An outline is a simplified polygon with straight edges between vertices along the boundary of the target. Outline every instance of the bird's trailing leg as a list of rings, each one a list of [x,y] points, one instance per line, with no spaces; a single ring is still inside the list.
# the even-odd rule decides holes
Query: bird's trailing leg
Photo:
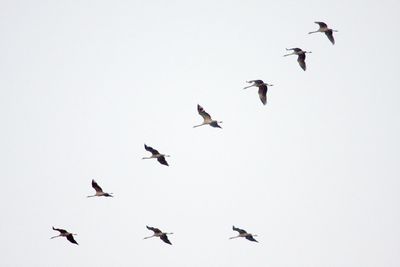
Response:
[[[205,125],[203,122],[202,124],[193,126],[193,128],[199,127]]]

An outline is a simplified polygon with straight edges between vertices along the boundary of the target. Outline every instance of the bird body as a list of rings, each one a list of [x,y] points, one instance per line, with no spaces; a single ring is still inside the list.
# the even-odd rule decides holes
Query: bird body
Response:
[[[294,52],[285,55],[283,56],[297,55],[298,57],[298,59],[297,60],[301,68],[305,71],[306,69],[306,62],[305,64],[306,53],[313,53],[310,51],[303,51],[302,49],[298,48],[289,48],[291,49],[286,48],[287,52],[288,51],[292,50]]]
[[[112,194],[113,193],[107,193],[103,192],[102,188],[100,187],[94,179],[92,179],[92,186],[95,190],[96,191],[95,195],[87,196],[88,197],[97,197],[95,196],[99,197],[102,196],[109,197],[113,197]]]
[[[173,234],[174,233],[169,233],[163,232],[159,229],[157,228],[146,226],[147,229],[153,231],[154,234],[151,236],[146,237],[143,239],[146,239],[154,237],[158,237],[163,241],[168,244],[172,245],[172,244],[168,238],[167,235]]]
[[[325,34],[332,44],[333,46],[335,43],[335,41],[333,36],[333,32],[337,32],[337,30],[334,30],[329,28],[326,23],[322,22],[314,22],[319,25],[319,29],[318,30],[309,32],[309,34],[320,32],[325,33]]]
[[[77,245],[79,245],[75,239],[74,239],[73,235],[77,235],[72,233],[71,233],[63,229],[55,228],[53,225],[52,229],[59,232],[59,235],[51,237],[51,239],[53,239],[59,237],[66,237],[66,238],[68,241]]]
[[[205,125],[210,125],[211,127],[218,128],[223,128],[217,123],[222,123],[222,121],[217,121],[212,119],[210,115],[205,111],[203,107],[198,104],[197,107],[198,112],[203,118],[203,122],[202,124],[193,126],[193,128]]]
[[[255,86],[253,87],[258,87],[259,90],[258,91],[259,97],[264,106],[267,102],[267,96],[268,86],[273,86],[273,84],[264,83],[262,80],[251,80],[249,81],[245,81],[248,83],[253,83],[253,84],[243,88],[244,89],[246,89]]]
[[[146,150],[153,154],[149,157],[144,157],[141,159],[151,159],[156,158],[160,164],[164,165],[169,166],[169,165],[166,160],[165,157],[169,157],[169,155],[162,154],[157,151],[158,150],[151,148],[153,147],[148,146],[145,144],[144,143],[145,149]]]
[[[233,230],[238,232],[239,234],[237,236],[231,237],[229,238],[232,239],[242,237],[243,237],[250,241],[257,242],[259,242],[253,237],[258,236],[253,234],[248,233],[244,230],[236,227],[234,225],[232,228]]]

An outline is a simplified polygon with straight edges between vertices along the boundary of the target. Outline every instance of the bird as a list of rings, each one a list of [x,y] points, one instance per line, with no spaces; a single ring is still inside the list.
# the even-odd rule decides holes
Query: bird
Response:
[[[173,234],[174,233],[169,233],[163,232],[159,229],[158,228],[150,227],[146,225],[147,229],[152,231],[155,233],[151,236],[146,237],[143,239],[146,239],[154,237],[160,237],[161,240],[168,244],[172,245],[172,244],[168,238],[167,235]]]
[[[310,51],[303,51],[302,49],[298,48],[289,48],[291,49],[286,48],[287,51],[293,50],[293,52],[285,55],[284,56],[294,55],[298,55],[298,59],[297,60],[301,68],[305,71],[306,69],[306,62],[305,64],[306,53],[313,53]]]
[[[203,109],[203,107],[198,104],[197,106],[198,114],[202,116],[204,121],[203,122],[202,124],[193,126],[193,128],[205,125],[209,125],[212,127],[219,128],[223,128],[217,123],[222,123],[222,121],[220,121],[212,120],[211,116]]]
[[[251,80],[249,81],[245,81],[248,83],[253,83],[252,85],[245,87],[242,89],[246,89],[254,86],[259,88],[258,92],[259,96],[260,99],[264,106],[267,102],[267,96],[268,86],[273,86],[273,84],[264,83],[262,80]]]
[[[335,41],[333,36],[333,32],[337,32],[339,31],[328,28],[327,24],[323,22],[313,22],[319,25],[319,29],[315,31],[309,32],[309,34],[320,32],[325,33],[325,34],[328,38],[332,44],[333,46],[335,43]]]
[[[239,234],[237,236],[231,237],[229,238],[232,239],[240,237],[245,237],[247,240],[255,242],[259,242],[253,237],[258,236],[253,234],[248,233],[244,230],[239,228],[236,228],[234,225],[232,228],[233,230],[238,232]]]
[[[160,164],[164,165],[169,166],[169,165],[166,160],[165,157],[171,157],[168,155],[162,154],[157,151],[158,150],[151,148],[153,147],[148,146],[145,144],[144,143],[145,150],[146,150],[152,153],[153,154],[149,157],[144,157],[141,159],[149,159],[156,158]]]
[[[52,229],[59,232],[60,234],[56,236],[51,237],[51,239],[59,237],[66,237],[68,241],[69,241],[74,244],[79,245],[75,239],[74,239],[73,235],[77,235],[72,233],[71,233],[63,229],[55,228],[53,225]]]
[[[102,188],[100,187],[94,179],[92,179],[92,186],[95,190],[96,191],[95,195],[87,196],[89,199],[89,197],[93,197],[98,196],[98,197],[102,196],[109,197],[113,197],[112,194],[114,193],[107,193],[103,192]]]

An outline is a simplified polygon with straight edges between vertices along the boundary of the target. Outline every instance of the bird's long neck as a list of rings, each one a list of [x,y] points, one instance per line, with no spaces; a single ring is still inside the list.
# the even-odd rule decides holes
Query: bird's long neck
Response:
[[[295,55],[297,53],[293,52],[292,53],[286,54],[285,53],[284,57],[292,55]]]
[[[234,239],[240,237],[240,235],[232,237],[230,237],[230,239]]]
[[[91,196],[87,196],[87,198],[94,197],[97,195],[89,195]]]
[[[144,237],[144,239],[148,239],[156,236],[154,235],[150,236]]]
[[[316,33],[320,31],[318,29],[317,31],[313,31],[309,32],[309,34]]]
[[[61,237],[61,234],[56,236],[51,237],[51,239],[58,238],[56,237]]]
[[[151,159],[153,157],[144,157],[141,159]]]

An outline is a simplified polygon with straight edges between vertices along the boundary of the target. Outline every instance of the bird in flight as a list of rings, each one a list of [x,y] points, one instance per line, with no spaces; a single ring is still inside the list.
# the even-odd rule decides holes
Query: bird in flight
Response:
[[[149,157],[144,157],[141,159],[149,159],[156,158],[160,164],[164,165],[169,166],[165,158],[166,157],[171,157],[168,155],[162,154],[157,151],[158,150],[151,148],[153,147],[148,146],[145,144],[144,143],[145,150],[146,150],[152,153],[153,154]]]
[[[305,71],[306,69],[306,62],[305,64],[306,53],[313,53],[309,51],[303,51],[302,49],[298,48],[289,48],[291,49],[286,48],[287,52],[288,51],[292,50],[294,52],[285,55],[283,56],[298,55],[298,59],[297,60],[301,68]]]
[[[76,234],[70,233],[67,231],[63,229],[55,228],[53,225],[52,229],[59,232],[59,235],[51,237],[51,239],[59,237],[66,237],[68,241],[74,244],[79,245],[75,239],[74,239],[73,235],[77,235]]]
[[[92,179],[92,186],[95,190],[96,191],[95,195],[87,196],[88,197],[93,197],[97,196],[98,197],[102,196],[109,197],[113,197],[112,194],[114,193],[109,193],[103,192],[103,190],[102,189],[94,179]]]
[[[143,239],[146,239],[154,237],[158,237],[163,241],[168,244],[172,245],[172,244],[168,238],[167,235],[173,234],[174,233],[169,233],[163,232],[159,229],[157,228],[146,226],[148,230],[150,230],[154,232],[155,233],[151,236],[146,237]]]
[[[315,31],[309,32],[309,34],[316,33],[320,32],[325,33],[325,34],[333,45],[335,44],[335,41],[333,36],[333,32],[337,32],[339,31],[328,28],[327,24],[323,22],[314,22],[319,25],[319,29]]]
[[[259,97],[264,106],[267,102],[267,96],[268,86],[273,86],[273,84],[264,83],[262,80],[251,80],[249,81],[245,81],[248,83],[253,83],[253,84],[243,88],[244,89],[246,89],[255,86],[253,87],[258,87],[259,90],[258,91]]]
[[[212,120],[211,116],[203,109],[203,107],[198,104],[197,107],[198,112],[203,118],[203,123],[199,125],[193,126],[194,128],[197,127],[205,125],[210,125],[211,127],[222,128],[218,123],[222,123],[222,121],[220,121]]]
[[[258,236],[253,234],[248,233],[244,230],[239,228],[236,228],[234,225],[232,228],[233,230],[238,232],[239,234],[237,236],[231,237],[229,238],[232,239],[242,237],[246,238],[247,240],[255,242],[259,242],[253,237]]]

